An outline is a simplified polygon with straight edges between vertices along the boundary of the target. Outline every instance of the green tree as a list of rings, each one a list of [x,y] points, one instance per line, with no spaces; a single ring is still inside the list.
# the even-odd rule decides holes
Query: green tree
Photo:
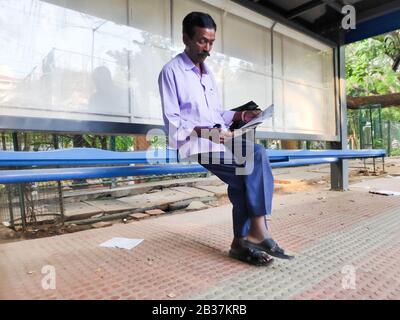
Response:
[[[352,97],[365,97],[373,95],[380,95],[391,94],[400,92],[400,72],[399,68],[400,60],[400,30],[387,34],[364,40],[351,44],[346,47],[346,88],[348,99]],[[359,121],[360,111],[348,109],[348,130],[350,138],[355,142],[355,147],[359,148]],[[400,110],[397,108],[384,108],[381,115],[383,120],[400,122]],[[378,115],[376,112],[372,116],[375,121]]]
[[[376,95],[399,92],[400,88],[399,73],[392,69],[393,63],[392,57],[387,55],[387,49],[384,38],[380,37],[367,39],[347,46],[346,49],[346,87],[348,96],[363,96]]]

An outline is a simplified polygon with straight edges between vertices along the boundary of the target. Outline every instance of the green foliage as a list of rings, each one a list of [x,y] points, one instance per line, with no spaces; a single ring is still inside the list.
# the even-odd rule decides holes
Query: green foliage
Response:
[[[166,148],[167,143],[166,142],[166,137],[164,136],[154,136],[150,141],[151,146],[154,148]]]
[[[381,149],[385,147],[383,139],[375,139],[373,143],[373,148],[376,149]]]
[[[379,36],[354,43],[346,47],[346,86],[347,96],[352,96],[356,97],[361,96],[380,95],[400,92],[400,73],[398,67],[398,61],[400,58],[400,34],[398,30],[389,34]],[[389,121],[396,122],[400,122],[400,108],[382,108],[381,115],[379,119],[379,109],[373,109],[372,114],[372,122],[374,125],[373,131],[375,136],[373,148],[383,148],[390,142],[379,139],[379,125],[380,121],[385,122]],[[370,122],[369,110],[348,110],[348,129],[349,139],[353,141],[355,149],[360,147],[360,128],[365,126],[366,122]],[[400,149],[394,149],[391,155],[396,155],[400,153]]]
[[[131,149],[133,145],[133,137],[129,136],[117,136],[115,140],[116,146],[116,150],[119,151],[127,151]]]
[[[352,96],[363,96],[385,94],[399,92],[400,88],[399,74],[392,70],[392,58],[387,55],[385,43],[382,38],[371,38],[346,46],[346,83],[347,95]]]
[[[391,156],[400,156],[400,149],[398,148],[394,149],[392,149],[390,153]]]
[[[398,108],[385,108],[383,109],[382,110],[382,120],[395,121],[400,121],[400,109]]]

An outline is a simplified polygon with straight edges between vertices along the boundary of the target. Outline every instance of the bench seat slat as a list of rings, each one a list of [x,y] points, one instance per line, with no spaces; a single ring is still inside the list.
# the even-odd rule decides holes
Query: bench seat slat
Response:
[[[58,181],[80,179],[109,178],[113,177],[132,176],[162,175],[171,174],[200,173],[208,171],[199,164],[175,164],[173,165],[151,166],[135,166],[113,167],[90,167],[68,168],[39,169],[6,170],[0,171],[0,184],[21,183],[41,182],[50,181]],[[314,164],[331,163],[338,161],[338,158],[319,158],[315,159],[303,159],[271,163],[272,168],[298,166]]]
[[[110,151],[92,148],[74,148],[72,149],[32,152],[26,152],[20,151],[16,152],[4,151],[0,151],[0,166],[57,166],[104,165],[152,164],[159,164],[174,163],[178,162],[176,150],[170,149],[158,149],[146,151],[120,152]],[[384,157],[386,154],[385,150],[372,149],[364,150],[268,150],[267,151],[270,162],[285,162],[296,159],[319,158],[336,157],[344,159],[378,157]]]

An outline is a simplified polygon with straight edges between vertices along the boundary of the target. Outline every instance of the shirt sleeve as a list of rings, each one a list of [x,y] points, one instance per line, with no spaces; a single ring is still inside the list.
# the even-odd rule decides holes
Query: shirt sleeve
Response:
[[[235,111],[227,110],[225,110],[221,112],[221,115],[224,120],[225,124],[228,128],[230,127],[233,121],[233,116],[234,118]]]
[[[168,135],[170,147],[178,148],[180,143],[188,140],[195,126],[191,123],[181,118],[180,111],[178,94],[176,88],[177,84],[172,70],[164,68],[160,73],[158,81],[162,105],[164,121]]]

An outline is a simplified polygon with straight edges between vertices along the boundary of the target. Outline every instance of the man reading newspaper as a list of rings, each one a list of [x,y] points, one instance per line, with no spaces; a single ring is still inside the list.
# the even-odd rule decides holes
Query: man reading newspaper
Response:
[[[239,111],[223,110],[215,79],[205,60],[210,54],[216,35],[217,26],[209,14],[198,12],[192,12],[183,19],[183,41],[186,49],[164,66],[159,76],[159,85],[165,125],[168,131],[169,145],[179,150],[180,158],[195,159],[203,166],[228,184],[228,196],[233,206],[233,239],[230,251],[230,257],[252,264],[266,266],[273,262],[271,256],[287,259],[291,258],[272,238],[269,232],[266,217],[272,213],[273,177],[267,153],[264,147],[254,143],[251,134],[254,130],[247,131],[246,135],[240,134],[236,137],[234,133],[228,129],[235,121],[241,121],[253,126],[273,111],[273,107],[266,110],[264,114],[259,110]]]

